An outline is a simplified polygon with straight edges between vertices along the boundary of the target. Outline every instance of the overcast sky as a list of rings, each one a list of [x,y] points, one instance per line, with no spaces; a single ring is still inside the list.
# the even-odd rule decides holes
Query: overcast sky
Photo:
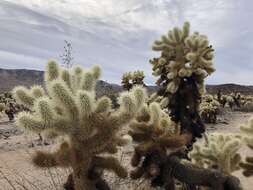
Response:
[[[0,0],[0,68],[9,68],[13,69],[20,68],[43,70],[48,59],[53,58],[60,61],[59,55],[62,54],[65,39],[72,43],[74,60],[75,63],[88,67],[94,64],[100,64],[103,69],[103,79],[118,84],[123,72],[137,70],[144,70],[147,83],[153,83],[155,78],[151,74],[151,66],[147,61],[156,55],[151,49],[152,42],[174,26],[181,26],[184,21],[190,21],[192,30],[208,35],[210,42],[215,47],[215,67],[217,71],[206,80],[210,84],[233,83],[253,85],[253,27],[251,23],[253,16],[253,1],[249,0]]]

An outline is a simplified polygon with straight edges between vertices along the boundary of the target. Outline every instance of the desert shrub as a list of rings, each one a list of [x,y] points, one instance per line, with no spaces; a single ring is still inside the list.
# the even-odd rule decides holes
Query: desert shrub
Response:
[[[54,61],[50,61],[47,65],[45,73],[45,84],[47,92],[40,87],[30,89],[20,86],[16,87],[13,91],[16,99],[21,103],[29,107],[34,112],[22,112],[18,114],[16,125],[32,132],[46,133],[52,137],[61,136],[64,140],[58,149],[52,152],[46,151],[39,151],[34,155],[32,160],[35,165],[41,168],[60,167],[70,167],[74,171],[69,176],[66,186],[72,186],[76,190],[109,189],[108,185],[102,177],[102,171],[105,169],[115,172],[118,176],[123,178],[127,177],[127,172],[121,165],[117,159],[110,155],[117,152],[117,147],[125,145],[126,141],[118,132],[122,126],[128,124],[138,111],[144,102],[145,96],[145,92],[141,87],[137,86],[130,91],[121,94],[119,98],[119,108],[115,110],[111,110],[111,100],[107,97],[95,98],[95,86],[96,82],[100,76],[100,68],[96,66],[89,70],[85,70],[78,66],[74,67],[72,71],[61,68]],[[107,156],[100,155],[107,152]]]

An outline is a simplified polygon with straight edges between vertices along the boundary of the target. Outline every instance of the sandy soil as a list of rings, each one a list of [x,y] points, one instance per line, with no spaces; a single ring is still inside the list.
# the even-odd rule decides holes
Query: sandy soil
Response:
[[[6,117],[0,119],[0,190],[11,190],[15,189],[22,190],[37,190],[62,189],[61,187],[70,171],[59,169],[42,170],[33,166],[30,161],[31,155],[35,150],[47,148],[48,149],[53,149],[54,145],[46,145],[38,140],[39,137],[35,135],[25,133],[15,127],[13,123],[8,122]],[[212,125],[208,125],[208,133],[217,132],[228,132],[235,133],[239,132],[239,126],[247,121],[253,114],[253,113],[227,112],[219,117],[218,124]],[[131,189],[139,183],[133,184],[126,180],[123,181],[110,175],[107,177],[111,183],[112,189]],[[117,155],[129,169],[129,160],[133,150],[131,146],[123,148],[123,155],[122,151]],[[241,179],[242,184],[245,190],[252,190],[253,182],[253,178],[246,178],[242,176],[241,171],[238,171],[233,174]],[[253,153],[245,146],[240,150],[243,156],[251,154]]]

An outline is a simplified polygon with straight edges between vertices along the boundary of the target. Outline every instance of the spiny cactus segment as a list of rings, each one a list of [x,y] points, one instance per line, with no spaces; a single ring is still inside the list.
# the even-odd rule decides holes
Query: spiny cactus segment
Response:
[[[241,146],[241,142],[240,138],[233,135],[227,135],[215,133],[213,134],[208,135],[208,143],[202,142],[198,142],[193,145],[193,150],[189,153],[189,157],[191,158],[193,163],[203,168],[216,169],[226,174],[230,174],[234,171],[240,169],[239,164],[241,160],[241,156],[238,152]]]

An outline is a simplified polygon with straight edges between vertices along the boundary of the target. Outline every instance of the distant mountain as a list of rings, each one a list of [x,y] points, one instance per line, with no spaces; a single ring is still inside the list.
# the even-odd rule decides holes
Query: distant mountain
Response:
[[[0,69],[0,93],[1,93],[12,90],[16,85],[23,85],[29,87],[33,85],[43,85],[43,78],[44,72],[42,71],[33,70],[19,69]],[[122,91],[122,89],[120,85],[114,84],[110,84],[106,82],[100,80],[97,84],[97,92],[98,96],[102,96],[102,95],[110,93],[110,94],[115,93]]]
[[[14,86],[19,85],[23,85],[28,87],[37,84],[43,85],[43,76],[44,72],[42,71],[33,70],[19,69],[0,69],[0,93],[12,90]],[[253,96],[253,86],[247,86],[235,84],[223,84],[219,85],[207,85],[206,87],[208,92],[214,94],[215,94],[220,90],[221,90],[223,94],[229,94],[233,92],[239,92],[243,94],[252,94]],[[110,94],[117,93],[121,91],[122,91],[122,87],[119,85],[115,84],[111,84],[107,82],[103,81],[98,81],[97,86],[97,92],[98,96],[102,96],[102,95],[110,93]],[[157,90],[157,86],[148,86],[148,91],[153,92]]]
[[[41,71],[32,70],[20,69],[14,70],[16,69],[11,70],[5,69],[0,69],[0,94],[1,92],[10,91],[14,86],[18,85],[31,86],[35,84],[43,84],[43,72]]]
[[[236,84],[222,84],[218,85],[206,85],[206,88],[208,92],[212,94],[216,94],[219,90],[224,94],[229,94],[235,92],[240,92],[242,94],[248,95],[252,95],[253,93],[253,86],[240,85]]]

